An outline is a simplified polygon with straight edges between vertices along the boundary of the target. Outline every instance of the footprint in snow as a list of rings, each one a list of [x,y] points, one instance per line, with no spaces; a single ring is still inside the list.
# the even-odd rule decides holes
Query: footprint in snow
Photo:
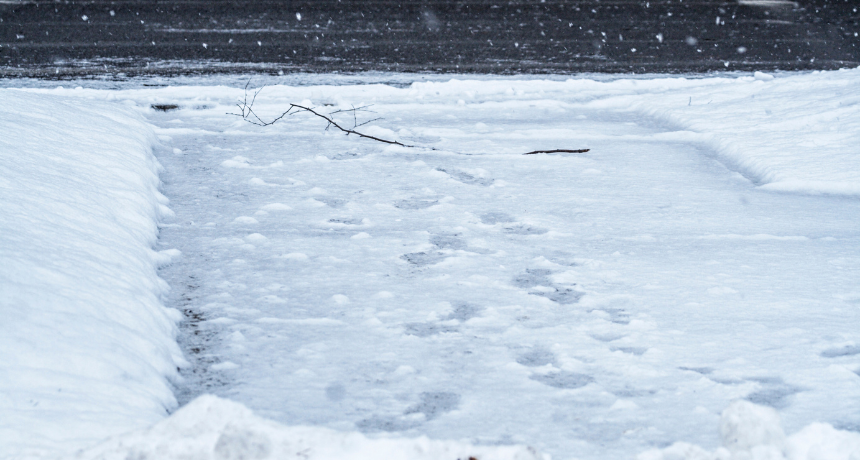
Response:
[[[828,349],[821,352],[820,356],[827,358],[835,358],[839,357],[852,356],[860,354],[860,346],[854,345],[847,345],[842,347]]]
[[[405,334],[412,335],[423,338],[442,333],[451,333],[460,331],[457,325],[446,325],[435,322],[425,322],[421,323],[408,323],[404,324]],[[468,303],[460,303],[449,314],[442,318],[442,321],[448,321],[455,320],[461,323],[478,316],[484,307]]]
[[[461,395],[449,392],[425,392],[420,395],[421,401],[407,409],[403,414],[406,415],[417,413],[421,413],[425,415],[425,419],[428,421],[438,418],[441,414],[455,410],[459,405]]]
[[[490,186],[494,184],[494,179],[488,178],[484,178],[473,175],[466,172],[455,169],[436,168],[436,171],[443,172],[453,179],[465,184],[470,185]]]
[[[552,270],[544,269],[526,269],[525,273],[521,274],[514,278],[513,283],[514,286],[525,289],[540,286],[551,286],[552,283],[549,277],[553,272]]]
[[[425,392],[420,394],[420,401],[406,409],[402,416],[383,416],[375,415],[356,423],[356,427],[361,431],[366,433],[375,432],[389,432],[402,431],[417,427],[424,421],[431,421],[446,413],[454,410],[459,407],[461,396],[455,393],[447,392]],[[414,415],[423,414],[423,421],[415,420]]]
[[[343,199],[335,198],[314,197],[314,199],[323,203],[330,207],[335,208],[342,208],[348,201]]]
[[[684,367],[682,366],[677,369],[694,372],[698,373],[702,375],[708,375],[712,373],[713,373],[714,369],[709,367]]]
[[[435,264],[440,262],[451,255],[447,252],[459,250],[482,254],[492,253],[491,250],[480,248],[469,248],[466,242],[461,239],[456,235],[434,235],[430,237],[429,242],[435,246],[438,251],[420,252],[410,253],[402,255],[401,258],[411,264],[421,267]]]
[[[546,269],[526,269],[525,273],[519,275],[513,279],[512,284],[517,287],[524,289],[541,288],[547,288],[546,290],[538,289],[528,292],[529,294],[544,297],[554,302],[564,305],[568,305],[577,303],[586,294],[565,286],[560,287],[555,285],[549,277],[554,271]]]
[[[489,254],[495,252],[485,248],[469,247],[467,243],[458,237],[458,235],[434,235],[430,237],[429,242],[434,245],[440,250],[454,250],[452,251],[461,250],[481,254]]]
[[[543,292],[544,291],[528,292],[530,294],[544,297],[554,302],[564,305],[574,304],[578,302],[585,293],[568,288],[555,288],[555,291]]]
[[[400,258],[413,265],[421,267],[437,264],[447,258],[447,254],[440,252],[417,252],[400,255]]]
[[[359,226],[365,223],[363,219],[355,218],[350,218],[346,217],[344,218],[333,218],[328,220],[328,224],[337,224],[347,226]]]
[[[626,325],[630,323],[630,315],[625,309],[619,308],[596,308],[588,311],[589,314],[595,311],[598,311],[606,313],[610,322],[617,324]]]
[[[549,232],[549,230],[536,226],[524,223],[516,223],[516,219],[508,214],[501,212],[489,212],[480,216],[482,223],[486,225],[509,224],[511,225],[503,225],[502,230],[504,233],[518,235],[541,235]]]
[[[430,243],[434,245],[438,248],[444,250],[444,249],[457,250],[464,250],[467,248],[467,244],[463,240],[459,238],[455,235],[435,235],[430,237]]]
[[[586,374],[567,371],[558,371],[545,374],[531,374],[530,379],[551,387],[562,389],[574,389],[584,387],[590,383],[594,382],[594,378]]]
[[[413,199],[399,200],[394,203],[394,206],[399,209],[410,210],[416,210],[425,209],[435,205],[439,204],[438,199],[427,199],[411,198]]]
[[[641,356],[649,349],[646,347],[612,347],[609,351],[620,351],[627,354],[632,354],[636,356]]]
[[[479,316],[479,313],[485,308],[469,303],[461,303],[456,306],[453,311],[444,318],[446,320],[457,320],[461,322],[465,322],[472,318]]]
[[[510,235],[542,235],[549,232],[547,229],[534,225],[523,223],[516,223],[516,219],[503,212],[489,212],[481,215],[481,223],[485,225],[493,225],[502,224],[502,231]]]
[[[501,212],[490,212],[480,216],[482,223],[488,225],[495,225],[501,223],[512,223],[516,221],[513,217],[505,213]]]
[[[458,326],[450,326],[429,322],[424,323],[408,323],[404,324],[405,332],[407,335],[411,335],[423,338],[442,333],[447,333],[458,332]]]
[[[548,233],[549,230],[539,227],[527,224],[518,224],[510,226],[505,226],[502,231],[507,234],[520,235],[540,235]]]
[[[744,398],[751,402],[758,404],[772,407],[776,409],[783,409],[791,404],[787,399],[793,395],[800,392],[801,388],[785,383],[780,377],[762,377],[760,378],[752,378],[747,380],[758,382],[763,386],[763,388],[748,395]]]
[[[556,365],[556,357],[554,353],[547,349],[542,347],[535,347],[530,350],[520,355],[516,360],[516,362],[524,366],[531,367],[539,367],[547,365]]]

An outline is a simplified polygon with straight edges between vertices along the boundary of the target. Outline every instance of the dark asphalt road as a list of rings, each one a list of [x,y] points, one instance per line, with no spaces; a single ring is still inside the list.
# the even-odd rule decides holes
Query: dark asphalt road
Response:
[[[28,1],[0,0],[0,76],[38,76],[53,77],[114,74],[137,75],[167,75],[230,72],[345,72],[378,71],[484,73],[661,72],[702,72],[726,70],[792,70],[831,69],[860,66],[860,1],[854,0],[635,0],[511,0],[413,1],[375,0],[257,1],[219,0],[115,1]]]

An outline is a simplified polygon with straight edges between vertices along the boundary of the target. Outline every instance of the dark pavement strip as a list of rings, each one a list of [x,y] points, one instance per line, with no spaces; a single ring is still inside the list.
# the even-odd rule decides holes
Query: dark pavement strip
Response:
[[[347,72],[378,71],[482,73],[663,72],[702,72],[728,70],[801,70],[855,67],[860,65],[860,2],[839,0],[792,1],[782,0],[669,0],[499,1],[481,0],[443,1],[327,0],[305,1],[248,1],[206,0],[166,1],[26,1],[0,0],[0,76],[71,76],[109,74],[142,75],[203,74],[225,72]]]

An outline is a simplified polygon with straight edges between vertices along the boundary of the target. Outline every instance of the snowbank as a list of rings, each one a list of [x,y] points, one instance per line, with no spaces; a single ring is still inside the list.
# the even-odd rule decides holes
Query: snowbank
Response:
[[[538,460],[542,458],[532,449],[520,446],[476,446],[454,441],[437,441],[422,437],[414,439],[369,439],[361,434],[340,432],[320,427],[284,426],[256,416],[243,405],[205,394],[185,406],[170,417],[150,428],[113,438],[93,448],[78,453],[75,458],[80,460],[171,459],[251,459],[256,460],[298,458],[306,460],[446,460],[477,458],[483,460]]]
[[[340,432],[325,428],[304,426],[285,426],[254,415],[251,410],[240,404],[205,394],[193,401],[168,418],[151,427],[111,438],[92,448],[78,452],[74,458],[78,460],[173,459],[251,459],[255,460],[297,458],[308,460],[444,460],[476,458],[487,460],[530,460],[547,459],[531,448],[523,446],[476,446],[461,442],[430,440],[426,436],[413,439],[395,438],[370,439],[357,432]],[[789,437],[785,437],[779,416],[774,409],[739,399],[722,413],[720,428],[723,446],[711,452],[693,444],[678,442],[667,448],[650,450],[637,456],[637,460],[855,460],[860,458],[860,433],[837,430],[828,424],[814,423]]]
[[[428,82],[416,83],[409,89],[411,97],[424,100],[448,98],[476,102],[495,99],[508,104],[507,110],[515,111],[518,101],[539,98],[555,98],[563,108],[568,103],[615,112],[626,112],[644,116],[656,122],[664,132],[642,142],[656,141],[696,142],[715,154],[725,164],[763,188],[782,192],[860,196],[860,68],[827,72],[766,74],[761,72],[736,77],[625,79],[602,81],[587,79],[571,79],[564,82],[538,81],[455,81],[444,83]]]
[[[837,430],[827,423],[812,423],[790,437],[785,437],[779,416],[775,410],[746,401],[736,401],[722,413],[720,430],[723,446],[711,452],[693,444],[678,442],[667,448],[650,450],[637,456],[637,460],[853,460],[860,459],[860,433]]]
[[[754,75],[731,80],[717,79],[695,90],[681,87],[671,93],[661,92],[660,97],[639,97],[635,109],[675,126],[702,135],[701,141],[716,153],[720,160],[765,189],[785,192],[860,196],[860,69],[782,75],[777,77],[759,72]]]
[[[176,367],[184,361],[175,340],[178,312],[164,308],[159,297],[168,287],[156,274],[157,265],[170,257],[151,250],[156,240],[158,219],[170,213],[158,188],[158,164],[150,150],[156,139],[151,128],[137,116],[114,104],[0,89],[0,245],[0,357],[0,458],[40,457],[91,444],[111,435],[160,421],[176,403],[166,378],[177,377]]]

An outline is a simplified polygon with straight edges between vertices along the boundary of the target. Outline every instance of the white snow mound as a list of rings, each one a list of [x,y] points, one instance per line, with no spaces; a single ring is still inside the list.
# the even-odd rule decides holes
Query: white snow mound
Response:
[[[722,412],[720,429],[723,446],[711,452],[691,443],[677,442],[665,449],[653,449],[639,455],[636,460],[860,460],[860,433],[838,430],[826,423],[812,423],[788,438],[784,433],[779,416],[774,409],[746,401],[740,400],[733,403]]]
[[[241,404],[209,395],[202,395],[166,419],[149,428],[112,438],[97,446],[78,453],[74,458],[80,460],[124,460],[128,459],[241,460],[287,459],[320,460],[465,460],[472,457],[482,460],[537,460],[542,458],[532,449],[522,446],[474,446],[464,442],[431,440],[425,437],[410,439],[370,439],[357,432],[340,432],[325,428],[302,426],[285,426],[254,415],[251,410]]]
[[[176,403],[167,378],[178,378],[177,369],[184,361],[175,340],[180,313],[163,307],[160,297],[168,285],[156,275],[157,265],[168,263],[179,251],[155,252],[158,219],[171,214],[159,189],[158,166],[151,149],[157,140],[151,127],[133,112],[114,103],[0,90],[0,312],[0,458],[42,458],[86,446],[112,435],[147,426],[163,418]]]

